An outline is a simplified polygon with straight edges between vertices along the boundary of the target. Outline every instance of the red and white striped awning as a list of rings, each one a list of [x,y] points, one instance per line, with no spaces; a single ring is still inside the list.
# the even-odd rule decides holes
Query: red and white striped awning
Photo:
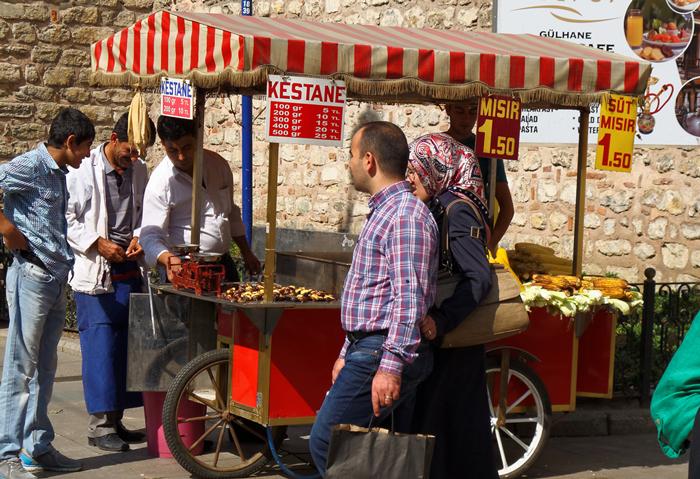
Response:
[[[527,104],[558,106],[588,106],[606,92],[642,95],[652,68],[649,64],[565,41],[535,36],[461,31],[312,22],[279,18],[231,16],[220,14],[159,11],[115,34],[92,45],[93,83],[108,86],[156,87],[161,76],[188,78],[197,86],[204,88],[263,92],[268,73],[319,76],[345,80],[350,97],[392,102],[411,101],[454,101],[487,94],[504,93],[520,97]]]

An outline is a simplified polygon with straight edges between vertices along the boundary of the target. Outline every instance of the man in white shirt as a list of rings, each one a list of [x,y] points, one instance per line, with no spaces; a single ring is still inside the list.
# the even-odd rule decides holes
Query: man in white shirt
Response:
[[[124,409],[142,406],[141,394],[126,391],[127,342],[130,293],[141,291],[142,283],[138,260],[144,255],[138,240],[144,193],[147,181],[147,169],[144,162],[132,160],[139,154],[128,138],[128,113],[124,113],[115,124],[109,140],[91,151],[89,159],[85,160],[78,169],[71,169],[67,177],[69,200],[66,214],[68,225],[68,241],[75,254],[74,272],[70,281],[76,303],[82,355],[83,388],[88,414],[88,443],[103,450],[119,452],[129,450],[128,442],[138,442],[144,439],[143,434],[126,430],[121,422]]]
[[[152,173],[145,193],[141,240],[148,264],[159,264],[166,269],[168,280],[172,280],[172,273],[179,263],[179,258],[171,252],[173,245],[191,243],[191,227],[192,176],[196,144],[196,126],[194,121],[160,115],[157,126],[158,135],[167,155]],[[232,239],[238,245],[247,270],[254,274],[260,272],[260,263],[251,250],[246,239],[239,208],[233,201],[233,175],[225,159],[217,153],[204,149],[202,180],[203,194],[201,211],[200,252],[223,255],[222,262],[226,269],[226,281],[238,281],[238,275],[228,253]]]

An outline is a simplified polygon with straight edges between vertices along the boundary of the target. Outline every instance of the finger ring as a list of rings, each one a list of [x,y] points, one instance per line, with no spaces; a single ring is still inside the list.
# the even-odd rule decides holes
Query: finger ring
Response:
[[[390,395],[385,395],[385,401],[392,400],[392,396]]]

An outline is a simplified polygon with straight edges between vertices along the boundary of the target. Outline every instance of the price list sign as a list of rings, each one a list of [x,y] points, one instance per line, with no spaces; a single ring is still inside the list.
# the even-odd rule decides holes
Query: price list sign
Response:
[[[343,140],[344,114],[346,99],[345,82],[303,77],[284,77],[276,75],[268,75],[267,100],[266,139],[270,142],[300,144],[312,144],[326,146],[342,146]]]
[[[476,149],[475,154],[480,157],[495,158],[509,160],[517,160],[519,151],[521,108],[521,100],[505,96],[490,96],[481,98],[478,107]]]
[[[596,149],[596,159],[595,168],[601,170],[630,172],[636,127],[637,109],[637,98],[626,97],[619,95],[610,95],[601,101],[600,116],[600,123],[598,133],[598,141]]]
[[[184,80],[167,78],[162,78],[160,86],[161,98],[161,115],[193,120],[194,104],[194,89],[188,80]]]

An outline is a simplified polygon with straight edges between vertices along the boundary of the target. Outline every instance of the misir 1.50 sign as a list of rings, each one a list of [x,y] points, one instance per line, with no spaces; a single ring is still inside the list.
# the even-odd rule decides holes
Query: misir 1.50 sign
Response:
[[[609,95],[601,101],[599,130],[598,135],[598,142],[596,150],[596,169],[603,170],[630,172],[636,127],[637,107],[637,98],[615,95]]]
[[[519,99],[503,96],[490,96],[481,98],[478,108],[476,150],[476,155],[482,157],[517,160],[519,148],[521,109],[521,103]]]

